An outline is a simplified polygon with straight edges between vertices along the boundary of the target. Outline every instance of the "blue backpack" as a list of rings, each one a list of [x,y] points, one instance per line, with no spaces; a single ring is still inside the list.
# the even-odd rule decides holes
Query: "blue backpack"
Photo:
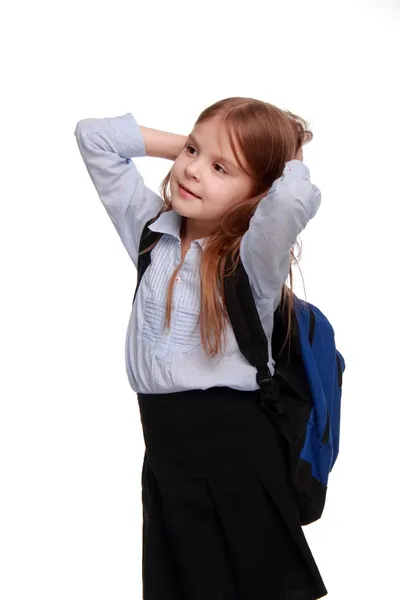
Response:
[[[256,380],[260,388],[259,408],[269,415],[281,435],[287,455],[293,498],[296,504],[301,525],[308,525],[321,517],[325,504],[328,478],[337,458],[339,449],[341,398],[342,392],[342,375],[345,369],[345,362],[335,345],[334,331],[328,320],[318,308],[294,295],[292,326],[294,330],[290,338],[290,344],[284,344],[287,332],[287,312],[283,307],[283,298],[275,311],[272,339],[272,352],[275,363],[275,373],[271,375],[268,365],[269,356],[267,340],[258,313],[247,274],[240,260],[232,271],[232,260],[229,256],[223,281],[226,308],[240,350],[244,356],[257,370]],[[143,229],[139,250],[137,283],[134,300],[142,277],[151,260],[151,252],[141,252],[156,243],[162,235],[148,229],[149,221]]]

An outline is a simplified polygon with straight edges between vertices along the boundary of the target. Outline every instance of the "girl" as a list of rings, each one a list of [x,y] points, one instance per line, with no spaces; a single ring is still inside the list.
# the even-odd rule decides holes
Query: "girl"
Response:
[[[247,98],[226,98],[203,111],[188,137],[139,126],[131,113],[112,118],[80,120],[75,131],[80,153],[99,196],[136,268],[142,231],[151,219],[150,230],[164,235],[144,251],[151,253],[151,261],[137,289],[126,336],[126,368],[129,381],[138,398],[146,450],[142,470],[143,530],[143,600],[312,600],[328,594],[299,522],[292,497],[284,448],[276,429],[258,405],[259,391],[255,370],[241,354],[227,316],[219,282],[228,256],[240,258],[249,278],[257,309],[269,344],[270,370],[274,372],[271,341],[275,311],[283,295],[287,311],[291,310],[292,291],[285,285],[294,255],[292,249],[298,235],[320,208],[320,190],[310,182],[308,168],[302,163],[302,146],[313,138],[302,118],[261,101]],[[175,161],[162,185],[161,197],[146,186],[131,158],[148,155]]]

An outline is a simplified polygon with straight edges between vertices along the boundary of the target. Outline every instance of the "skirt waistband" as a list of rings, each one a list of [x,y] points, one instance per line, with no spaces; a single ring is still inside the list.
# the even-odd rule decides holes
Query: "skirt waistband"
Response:
[[[138,393],[137,395],[144,399],[152,399],[160,402],[164,401],[177,401],[175,402],[191,400],[194,401],[198,399],[202,401],[209,399],[214,399],[227,400],[231,401],[235,399],[239,400],[243,400],[252,396],[258,397],[260,390],[251,391],[249,390],[240,390],[224,386],[216,386],[205,389],[194,389],[168,393]]]

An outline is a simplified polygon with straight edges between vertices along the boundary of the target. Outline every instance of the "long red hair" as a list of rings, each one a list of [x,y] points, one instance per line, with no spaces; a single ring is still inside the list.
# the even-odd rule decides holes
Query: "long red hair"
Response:
[[[204,110],[196,121],[196,125],[217,117],[224,124],[230,145],[238,163],[254,182],[250,197],[266,195],[275,180],[281,176],[287,161],[293,159],[299,149],[313,137],[306,121],[297,115],[262,101],[249,98],[232,97],[219,101]],[[234,266],[238,263],[241,238],[248,228],[250,220],[257,207],[259,200],[244,200],[233,206],[224,216],[219,230],[209,236],[203,249],[200,264],[201,295],[200,326],[201,339],[206,354],[211,358],[222,351],[225,338],[225,328],[228,317],[225,305],[223,287],[220,283],[226,275],[226,263],[228,255],[232,254]],[[288,312],[288,330],[285,342],[290,339],[292,324],[293,294],[293,279],[292,264],[299,261],[302,247],[297,243],[300,252],[297,257],[293,247],[290,251],[290,266],[289,275],[290,287],[283,285],[281,308]],[[169,328],[171,319],[173,288],[176,276],[180,268],[180,263],[171,275],[167,296],[165,323]],[[162,181],[160,190],[164,201],[164,206],[161,212],[172,210],[169,187],[171,171]],[[240,159],[238,148],[246,160],[245,164]],[[184,227],[185,218],[181,218]]]

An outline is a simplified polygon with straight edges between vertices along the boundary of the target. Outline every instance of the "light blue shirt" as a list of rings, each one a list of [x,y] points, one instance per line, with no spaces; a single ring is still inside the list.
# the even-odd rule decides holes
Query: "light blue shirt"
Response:
[[[172,211],[163,214],[151,225],[151,229],[164,234],[151,252],[151,263],[145,273],[132,308],[127,330],[125,346],[126,371],[131,386],[136,393],[166,393],[194,389],[204,389],[214,386],[227,386],[241,390],[257,390],[256,371],[241,354],[231,327],[227,327],[227,338],[224,354],[209,359],[202,348],[198,322],[200,307],[200,285],[198,263],[204,240],[194,240],[187,253],[174,286],[170,331],[164,329],[165,308],[168,284],[172,273],[180,261],[180,215]],[[298,236],[320,207],[321,195],[319,189],[310,182],[309,170],[301,161],[293,160],[287,163],[283,173],[259,204],[241,241],[240,256],[249,279],[262,324],[269,343],[270,355],[270,370],[275,371],[271,348],[274,312],[280,300],[282,287],[289,274],[289,253]],[[74,132],[82,158],[100,199],[116,229],[136,268],[141,233],[146,222],[157,214],[163,205],[162,198],[146,186],[131,157],[142,157],[146,155],[143,137],[136,121],[131,113],[111,118],[90,118],[79,121]]]

